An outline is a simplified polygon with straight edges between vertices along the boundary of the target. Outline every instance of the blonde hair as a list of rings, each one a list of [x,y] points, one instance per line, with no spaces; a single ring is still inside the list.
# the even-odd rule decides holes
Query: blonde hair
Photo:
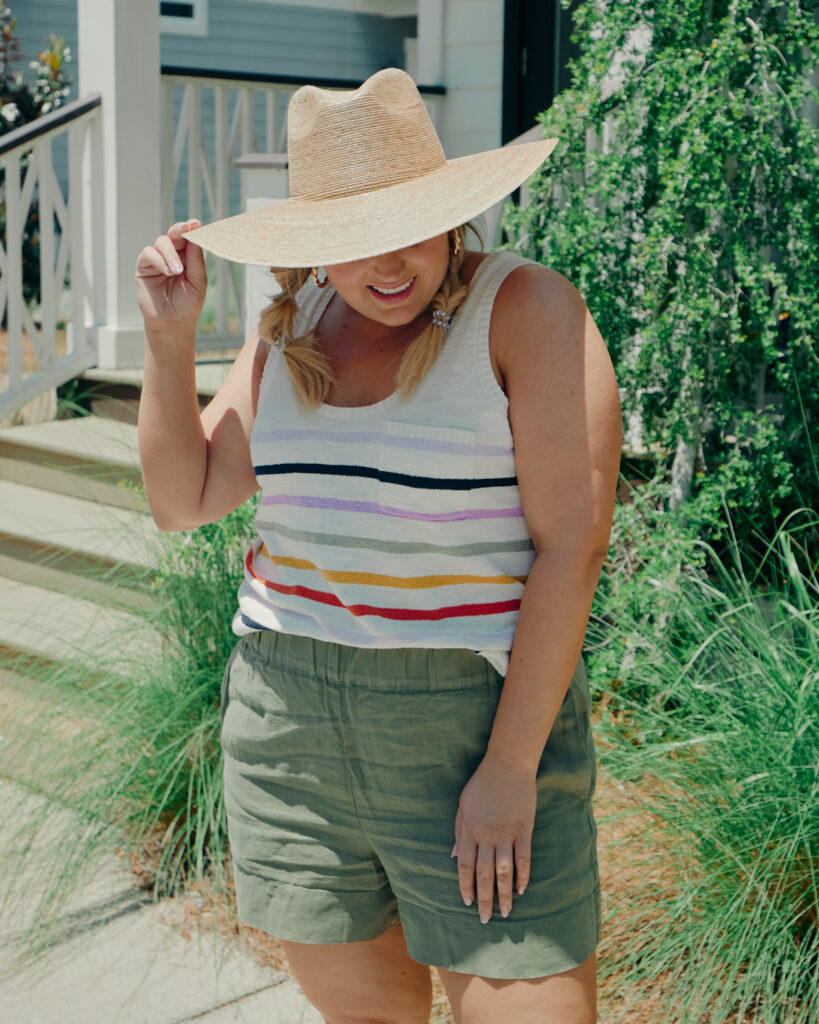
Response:
[[[297,295],[312,272],[307,268],[283,269],[273,268],[272,272],[282,291],[262,312],[259,325],[260,338],[272,345],[281,339],[288,343],[281,348],[300,404],[308,408],[316,408],[324,402],[335,380],[329,362],[321,351],[316,348],[313,331],[297,337],[292,333],[298,312]],[[436,361],[444,345],[448,329],[430,322],[406,349],[396,374],[397,387],[406,399],[412,395]],[[430,303],[429,309],[453,316],[468,292],[460,273],[464,257],[467,225],[461,225],[449,233],[457,239],[457,244],[451,244],[448,270],[439,290]]]

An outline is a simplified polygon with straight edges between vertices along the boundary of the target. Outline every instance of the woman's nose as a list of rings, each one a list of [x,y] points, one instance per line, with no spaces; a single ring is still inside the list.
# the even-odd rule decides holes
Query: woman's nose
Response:
[[[395,276],[400,273],[405,264],[404,249],[389,252],[376,257],[375,264],[375,268],[377,272],[383,275]]]

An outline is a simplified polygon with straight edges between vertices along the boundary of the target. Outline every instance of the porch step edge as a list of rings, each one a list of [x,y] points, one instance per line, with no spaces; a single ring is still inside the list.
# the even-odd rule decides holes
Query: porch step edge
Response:
[[[147,654],[156,651],[162,641],[144,620],[129,612],[99,605],[83,598],[44,589],[35,585],[7,578],[0,580],[0,647],[12,654],[57,662],[86,661],[94,655],[96,668],[103,668],[107,671],[121,673],[144,661]],[[6,670],[14,672],[13,664],[4,658]]]
[[[114,567],[129,566],[143,570],[154,568],[156,563],[159,532],[150,517],[139,512],[54,492],[49,492],[47,500],[38,488],[8,480],[0,480],[0,537],[5,538],[8,544],[27,544],[32,551],[41,550],[50,554],[63,551]]]

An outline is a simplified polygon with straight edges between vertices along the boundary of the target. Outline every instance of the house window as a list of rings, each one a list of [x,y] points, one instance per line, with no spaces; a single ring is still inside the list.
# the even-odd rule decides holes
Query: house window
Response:
[[[160,0],[159,6],[160,18],[160,32],[167,33],[206,36],[208,31],[207,20],[207,0]]]

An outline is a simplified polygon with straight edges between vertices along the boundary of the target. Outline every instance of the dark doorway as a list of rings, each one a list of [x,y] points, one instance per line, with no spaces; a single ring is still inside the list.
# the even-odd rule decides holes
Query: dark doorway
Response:
[[[503,94],[502,141],[506,143],[533,127],[537,115],[549,107],[556,95],[570,84],[567,63],[577,52],[577,45],[570,43],[574,2],[567,11],[558,0],[505,0]]]

